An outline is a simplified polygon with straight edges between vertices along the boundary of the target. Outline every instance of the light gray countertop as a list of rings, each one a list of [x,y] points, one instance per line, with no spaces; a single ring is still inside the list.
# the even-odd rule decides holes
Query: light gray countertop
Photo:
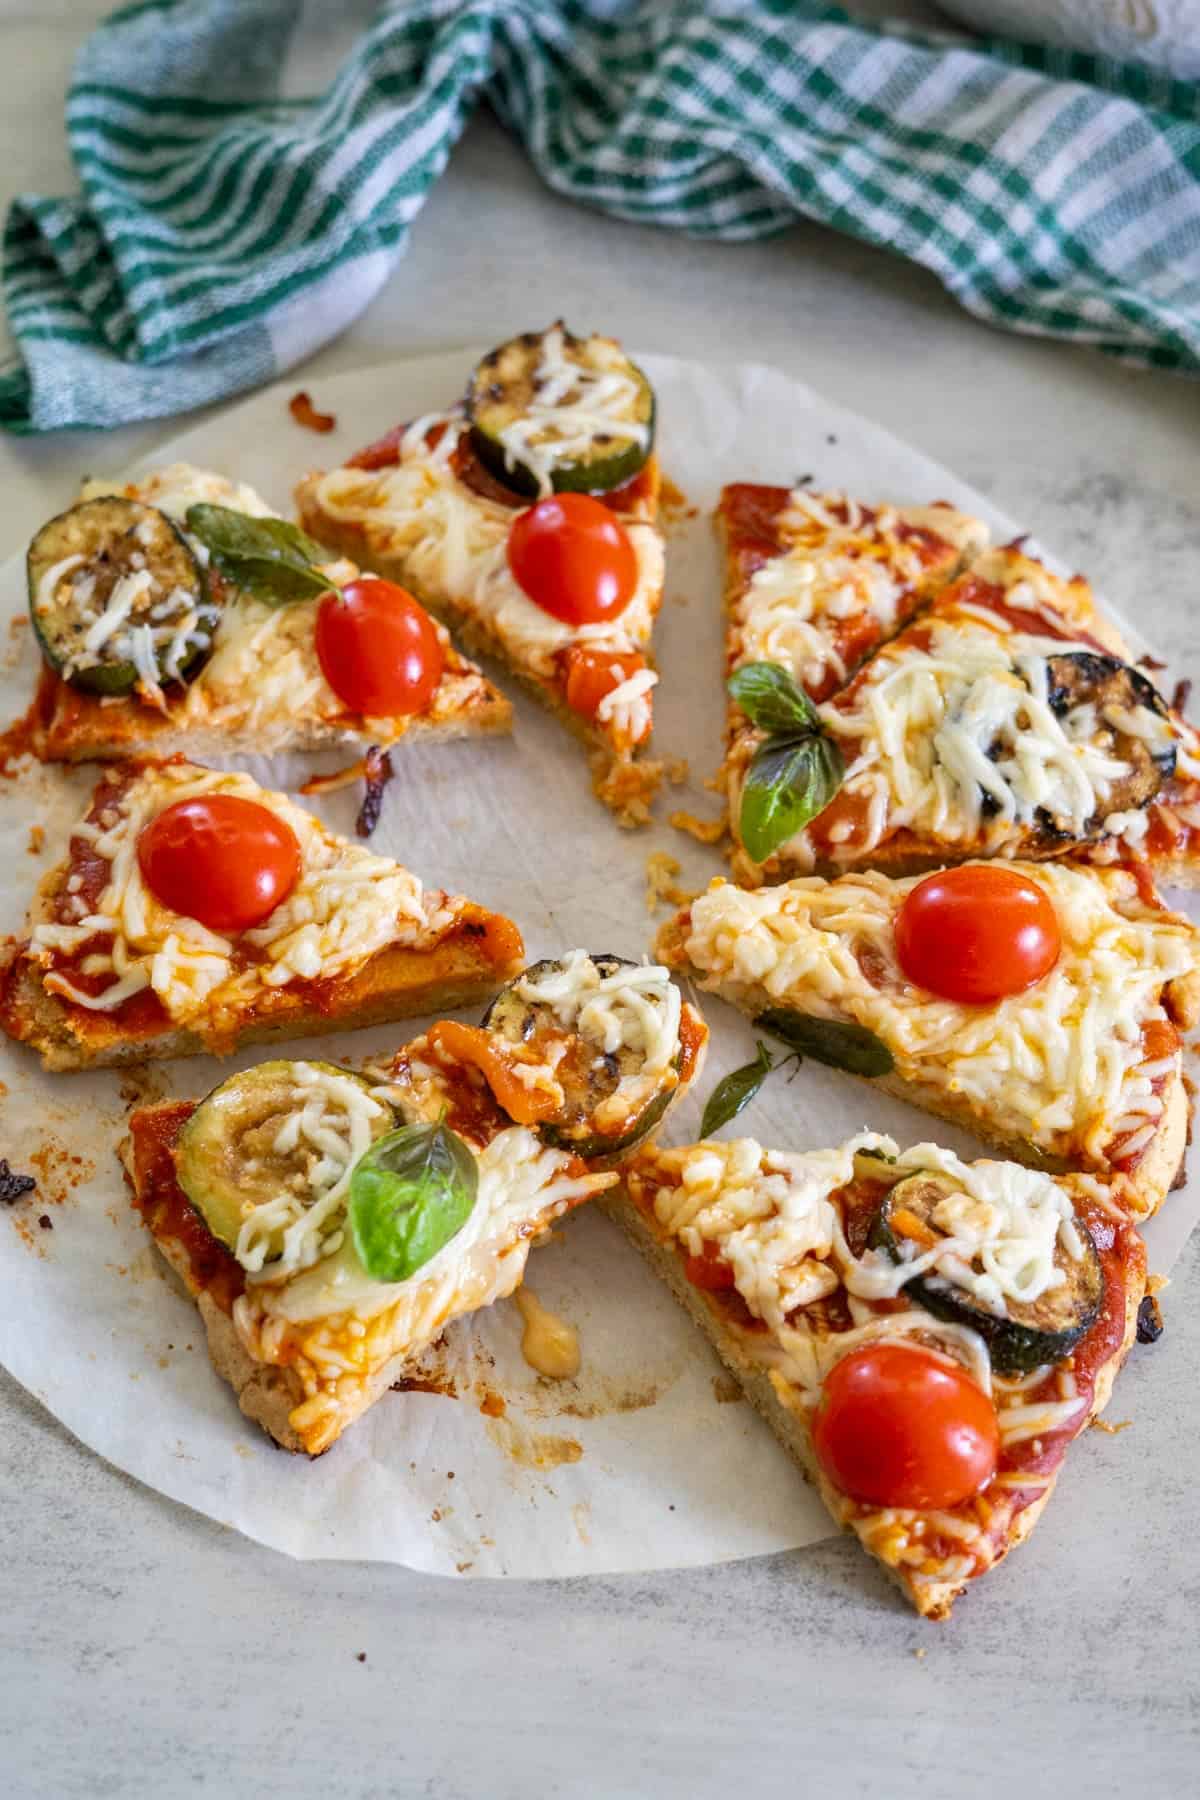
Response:
[[[445,1582],[390,1567],[293,1563],[160,1499],[83,1451],[32,1399],[0,1373],[0,1792],[17,1797],[232,1795],[497,1797],[819,1793],[890,1800],[1197,1791],[1200,1748],[1195,1499],[1200,1481],[1194,1371],[1200,1364],[1200,1256],[1190,1245],[1163,1303],[1168,1328],[1159,1345],[1135,1351],[1109,1416],[1135,1421],[1120,1437],[1088,1434],[1030,1544],[939,1628],[919,1623],[851,1542],[697,1572],[545,1583]],[[555,313],[612,330],[636,346],[699,357],[753,355],[827,390],[953,467],[1083,568],[1169,653],[1176,674],[1200,669],[1200,387],[1168,376],[1132,374],[1103,357],[996,333],[970,320],[921,272],[807,226],[760,247],[702,244],[604,220],[545,193],[490,118],[476,121],[416,226],[409,256],[366,317],[304,370],[318,404],[327,371],[493,338]],[[58,101],[73,44],[102,8],[90,0],[0,3],[0,162],[8,190],[62,191],[69,178]],[[123,463],[173,434],[166,423],[108,436],[0,442],[0,551],[16,550],[46,503],[65,502],[81,467]]]

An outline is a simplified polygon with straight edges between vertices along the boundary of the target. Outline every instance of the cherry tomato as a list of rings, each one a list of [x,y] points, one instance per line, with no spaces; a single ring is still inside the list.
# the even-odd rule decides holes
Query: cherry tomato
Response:
[[[970,865],[935,873],[916,885],[906,897],[895,922],[895,943],[900,966],[909,980],[947,999],[968,1004],[982,1004],[1026,990],[1053,969],[1062,948],[1058,921],[1049,894],[1035,882],[1013,870],[994,865]]]
[[[685,1270],[688,1281],[699,1288],[710,1291],[723,1291],[731,1289],[736,1285],[734,1270],[711,1241],[705,1240],[702,1255],[688,1255]]]
[[[445,660],[441,641],[432,620],[403,588],[382,579],[362,578],[323,598],[318,609],[315,636],[318,657],[328,683],[351,710],[369,717],[393,717],[421,712],[428,706],[442,676]]]
[[[552,616],[573,626],[614,619],[627,607],[637,588],[638,564],[632,540],[612,511],[598,500],[584,494],[564,493],[546,498],[516,517],[510,529],[507,552],[509,566],[516,582],[534,603]]]
[[[574,644],[566,656],[566,701],[571,710],[592,719],[605,696],[646,666],[645,658],[637,653],[613,653]]]
[[[290,825],[264,806],[238,796],[216,793],[184,799],[170,805],[141,831],[138,842],[138,859],[143,880],[154,897],[163,905],[219,933],[237,933],[261,924],[292,891],[301,873],[301,847]]]
[[[949,1509],[979,1491],[995,1471],[1000,1449],[999,1431],[993,1404],[965,1371],[920,1348],[897,1342],[878,1342],[850,1352],[836,1364],[826,1379],[814,1422],[814,1446],[822,1468],[834,1484],[853,1499],[877,1507]]]

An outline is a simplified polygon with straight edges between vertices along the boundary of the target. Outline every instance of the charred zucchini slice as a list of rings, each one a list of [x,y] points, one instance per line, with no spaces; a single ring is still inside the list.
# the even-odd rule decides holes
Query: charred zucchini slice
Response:
[[[1094,708],[1097,731],[1106,735],[1114,757],[1128,765],[1128,773],[1114,781],[1105,807],[1108,813],[1138,810],[1148,805],[1174,773],[1176,761],[1176,741],[1164,700],[1144,674],[1114,657],[1086,650],[1060,654],[1047,659],[1048,701],[1053,711],[1063,719],[1085,707]]]
[[[33,539],[26,560],[31,619],[45,659],[65,678],[81,689],[106,696],[188,680],[208,655],[219,612],[208,591],[204,574],[186,539],[164,512],[141,502],[116,495],[84,501],[48,522]]]
[[[554,1077],[564,1094],[560,1111],[537,1127],[544,1142],[591,1160],[621,1155],[643,1140],[663,1116],[677,1089],[681,1059],[678,993],[663,971],[649,970],[615,955],[578,951],[566,958],[536,962],[499,992],[483,1019],[484,1026],[501,1040],[533,1050],[537,1060],[554,1060]],[[636,985],[637,1000],[623,1000],[622,989]]]
[[[175,1153],[178,1184],[213,1235],[254,1273],[266,1272],[286,1257],[289,1268],[306,1266],[337,1244],[330,1241],[342,1228],[351,1168],[368,1147],[396,1126],[394,1110],[373,1094],[363,1078],[323,1062],[273,1060],[233,1075],[209,1094],[184,1125]],[[289,1252],[288,1233],[297,1255]]]
[[[1103,1268],[1088,1229],[1073,1208],[1055,1215],[1059,1221],[1053,1247],[1054,1280],[1023,1301],[986,1292],[987,1272],[982,1249],[967,1259],[949,1254],[903,1284],[906,1295],[940,1320],[972,1327],[987,1341],[994,1367],[1002,1374],[1018,1374],[1065,1357],[1098,1317],[1104,1296]],[[937,1172],[920,1172],[901,1181],[888,1194],[873,1223],[868,1242],[898,1263],[915,1261],[964,1228],[961,1202],[972,1203],[956,1182]],[[975,1291],[967,1282],[983,1278],[985,1292]]]
[[[529,332],[499,345],[480,362],[473,373],[466,398],[472,445],[481,462],[511,489],[531,497],[557,491],[607,493],[635,478],[654,447],[655,396],[648,380],[613,339],[594,334],[582,339],[570,333],[560,321],[545,332]]]

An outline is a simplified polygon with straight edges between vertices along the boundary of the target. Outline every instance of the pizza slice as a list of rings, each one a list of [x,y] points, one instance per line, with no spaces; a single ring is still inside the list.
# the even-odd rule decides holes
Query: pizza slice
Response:
[[[655,396],[645,376],[611,338],[575,338],[561,324],[499,345],[474,371],[465,403],[398,428],[336,470],[308,475],[295,492],[300,518],[313,537],[409,588],[474,651],[496,657],[590,749],[595,791],[625,825],[644,822],[659,778],[658,766],[642,759],[652,729],[652,628],[663,597],[664,551],[656,520],[660,478],[653,450]]]
[[[201,1102],[164,1102],[134,1111],[123,1153],[136,1208],[201,1311],[215,1368],[234,1388],[242,1410],[286,1449],[320,1455],[452,1321],[511,1293],[521,1281],[530,1247],[558,1216],[615,1184],[611,1165],[645,1141],[700,1065],[706,1033],[698,1014],[681,1000],[665,971],[577,951],[558,962],[534,965],[502,991],[479,1028],[443,1020],[382,1065],[357,1073],[313,1061],[270,1061],[233,1076]]]
[[[209,1052],[222,1054],[256,1041],[322,1034],[467,1004],[490,992],[522,965],[523,943],[514,923],[462,897],[427,888],[400,864],[335,835],[288,797],[262,788],[246,774],[214,771],[185,760],[130,759],[107,770],[70,839],[67,857],[42,881],[25,940],[15,946],[0,984],[0,1024],[11,1037],[37,1048],[47,1069],[66,1070]]]
[[[748,1139],[642,1152],[624,1171],[623,1187],[603,1202],[708,1338],[842,1527],[854,1532],[925,1617],[946,1618],[956,1597],[1028,1536],[1052,1492],[1069,1445],[1103,1408],[1134,1337],[1145,1284],[1145,1249],[1135,1229],[1092,1177],[1054,1177],[1002,1161],[966,1162],[930,1143],[902,1152],[892,1140],[866,1131],[838,1148],[796,1153],[769,1150]]]
[[[1132,1217],[1152,1214],[1182,1174],[1190,1117],[1180,1034],[1200,1019],[1200,934],[1188,919],[1168,911],[1135,872],[1052,864],[975,864],[920,878],[892,879],[878,872],[858,871],[828,882],[814,876],[751,891],[717,880],[662,929],[657,948],[665,965],[733,1003],[802,1053],[872,1078],[879,1087],[971,1131],[1005,1155],[1044,1169],[1088,1171],[1104,1181]]]
[[[29,605],[44,665],[29,725],[29,747],[46,761],[108,760],[145,750],[194,756],[392,744],[410,732],[450,737],[508,731],[511,705],[452,644],[446,631],[396,585],[362,577],[352,562],[335,561],[269,507],[253,489],[180,462],[125,484],[86,481],[77,504],[42,527],[28,550]]]
[[[870,506],[843,495],[738,482],[723,488],[715,516],[724,547],[728,672],[750,662],[781,664],[815,702],[826,699],[844,684],[866,658],[963,569],[987,544],[989,532],[982,522],[943,503],[914,507]]]
[[[780,669],[757,663],[735,675],[746,713],[735,730],[724,773],[737,846],[734,871],[748,883],[865,865],[901,874],[973,857],[1057,858],[1071,853],[1114,862],[1140,855],[1159,863],[1159,808],[1192,766],[1193,749],[1183,727],[1098,610],[1082,577],[1065,582],[1013,545],[987,552],[871,659],[847,685],[815,711]]]

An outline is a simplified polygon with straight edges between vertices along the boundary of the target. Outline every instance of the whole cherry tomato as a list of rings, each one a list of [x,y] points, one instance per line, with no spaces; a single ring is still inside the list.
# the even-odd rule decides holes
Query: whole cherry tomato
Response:
[[[301,847],[291,826],[265,806],[234,795],[215,793],[175,801],[145,827],[138,838],[137,855],[143,880],[153,896],[169,909],[196,920],[214,932],[235,934],[261,924],[292,891],[301,873]]]
[[[983,1004],[1026,990],[1053,969],[1062,948],[1056,911],[1046,890],[1021,873],[998,865],[968,865],[932,874],[910,890],[895,920],[895,943],[900,966],[909,980],[947,999],[968,1004]]]
[[[994,1473],[1001,1447],[994,1405],[964,1370],[919,1347],[885,1340],[854,1350],[837,1362],[826,1379],[814,1422],[814,1446],[821,1466],[835,1486],[854,1499],[876,1507],[949,1509],[979,1491]]]
[[[380,578],[363,578],[323,597],[318,608],[315,633],[317,655],[328,683],[351,710],[368,717],[408,716],[426,709],[441,679],[445,660],[442,644],[432,620],[402,587]]]
[[[598,500],[584,494],[567,493],[550,496],[516,517],[509,532],[507,556],[514,580],[534,603],[552,616],[572,626],[600,622],[618,617],[632,600],[638,584],[638,558],[631,538],[613,512]]]

